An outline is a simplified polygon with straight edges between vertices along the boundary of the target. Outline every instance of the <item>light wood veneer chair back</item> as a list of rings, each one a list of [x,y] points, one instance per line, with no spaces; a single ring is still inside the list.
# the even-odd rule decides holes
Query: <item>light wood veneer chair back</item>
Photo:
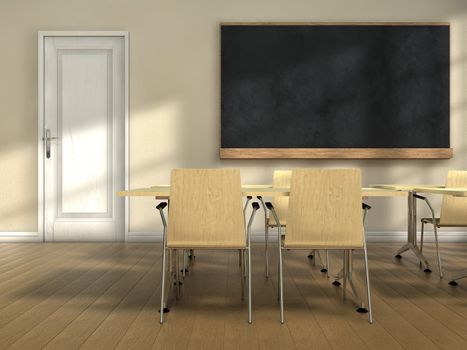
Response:
[[[455,226],[457,225],[462,226],[467,226],[467,197],[460,197],[448,196],[444,195],[442,203],[440,217],[440,225]],[[452,170],[448,172],[446,183],[446,187],[455,188],[467,188],[467,171],[458,171]]]
[[[364,242],[364,232],[361,205],[361,171],[357,169],[293,169],[291,177],[291,185],[287,223],[287,231],[284,244],[284,248],[323,248],[336,249],[363,248]]]
[[[246,236],[243,212],[240,171],[236,169],[173,169],[171,176],[171,190],[167,244],[168,248],[246,248]]]
[[[281,225],[277,224],[278,230],[279,259],[278,264],[278,296],[280,308],[280,322],[284,323],[283,251],[291,249],[344,249],[344,266],[342,272],[344,284],[344,300],[347,282],[349,283],[355,296],[359,297],[352,280],[352,249],[360,249],[364,251],[365,274],[367,294],[368,309],[364,308],[363,301],[357,312],[368,312],[368,322],[373,323],[367,251],[364,234],[361,195],[361,171],[357,169],[293,169],[291,177],[290,195],[287,216],[287,231],[283,245],[281,241]],[[269,210],[276,223],[280,220],[272,203],[266,201],[265,205]]]
[[[286,220],[288,210],[289,198],[288,196],[280,196],[274,198],[273,201],[274,207],[278,216],[280,220],[281,225],[286,225]],[[275,170],[273,174],[273,187],[278,188],[290,188],[291,182],[292,170]],[[273,224],[275,220],[269,220],[269,224]]]

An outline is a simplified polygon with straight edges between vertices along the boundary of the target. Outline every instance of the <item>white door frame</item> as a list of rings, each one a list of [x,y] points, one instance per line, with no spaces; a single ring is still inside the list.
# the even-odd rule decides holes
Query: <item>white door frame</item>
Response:
[[[81,36],[90,37],[94,36],[99,37],[107,36],[124,38],[125,54],[125,83],[124,87],[125,91],[124,111],[125,115],[125,123],[124,121],[125,135],[124,145],[125,151],[124,171],[125,181],[125,188],[128,188],[129,182],[129,31],[39,31],[38,34],[38,141],[38,235],[45,243],[45,205],[44,196],[45,180],[44,176],[45,166],[45,160],[43,136],[45,132],[44,125],[44,47],[45,37],[58,37],[62,36],[77,37]],[[127,197],[125,197],[125,216],[124,220],[125,232],[125,241],[127,240],[128,234],[128,217],[129,213],[128,206],[129,205]]]

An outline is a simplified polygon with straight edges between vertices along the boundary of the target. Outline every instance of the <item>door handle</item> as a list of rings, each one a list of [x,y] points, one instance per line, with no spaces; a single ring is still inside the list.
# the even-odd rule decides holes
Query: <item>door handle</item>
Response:
[[[51,154],[51,142],[52,140],[56,140],[59,138],[57,137],[53,136],[52,138],[50,129],[46,129],[45,132],[45,137],[42,139],[45,140],[46,152],[46,158],[49,159]]]

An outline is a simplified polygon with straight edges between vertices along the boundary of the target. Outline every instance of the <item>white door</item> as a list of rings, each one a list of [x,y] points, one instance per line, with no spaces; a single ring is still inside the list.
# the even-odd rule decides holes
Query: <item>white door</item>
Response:
[[[125,187],[125,36],[45,36],[43,41],[44,121],[44,236],[46,241],[123,241],[124,235],[125,205],[123,199],[116,196],[116,191]]]

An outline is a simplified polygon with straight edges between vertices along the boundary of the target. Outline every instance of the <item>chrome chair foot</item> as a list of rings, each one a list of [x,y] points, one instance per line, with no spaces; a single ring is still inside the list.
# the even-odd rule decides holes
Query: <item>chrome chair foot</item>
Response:
[[[340,286],[341,284],[342,283],[338,281],[334,281],[333,283],[332,281],[332,285],[336,286]]]
[[[363,307],[358,307],[356,311],[359,313],[368,313],[368,309]]]
[[[399,254],[398,254],[394,256],[396,257],[394,258],[400,259],[403,257]]]
[[[453,280],[454,281],[450,281],[448,284],[452,286],[458,286],[458,283],[457,282]]]
[[[166,307],[164,307],[163,312],[164,313],[169,313],[170,311],[170,309]],[[160,309],[158,311],[160,314]]]

